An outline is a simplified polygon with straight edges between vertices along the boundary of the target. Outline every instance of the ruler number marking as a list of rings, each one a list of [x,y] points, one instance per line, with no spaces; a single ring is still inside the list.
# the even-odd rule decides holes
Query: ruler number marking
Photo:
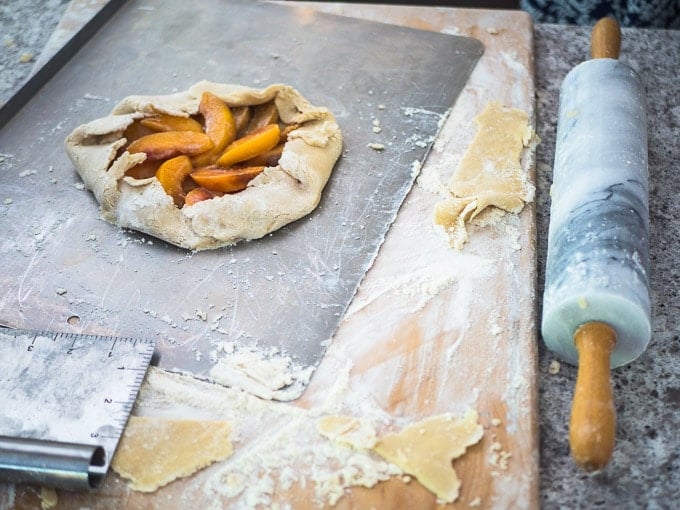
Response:
[[[77,347],[76,346],[77,338],[74,337],[71,343],[71,346],[67,349],[66,354],[68,355],[72,355],[74,351],[75,351]]]

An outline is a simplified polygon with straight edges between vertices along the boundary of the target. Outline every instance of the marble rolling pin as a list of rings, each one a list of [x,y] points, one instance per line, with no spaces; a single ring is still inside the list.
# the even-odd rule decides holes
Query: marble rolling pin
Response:
[[[616,420],[609,369],[629,363],[643,352],[649,341],[650,335],[648,182],[645,97],[641,80],[631,68],[618,60],[620,41],[619,25],[607,17],[593,27],[591,43],[592,59],[577,66],[566,76],[561,88],[550,214],[545,290],[543,299],[542,336],[547,346],[562,359],[579,366],[570,421],[570,445],[573,460],[586,471],[600,471],[609,460],[614,449]]]

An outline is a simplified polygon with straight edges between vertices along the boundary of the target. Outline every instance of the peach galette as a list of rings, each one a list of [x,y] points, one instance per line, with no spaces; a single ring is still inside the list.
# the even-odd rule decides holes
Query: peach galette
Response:
[[[117,225],[146,233],[181,247],[194,250],[217,248],[260,237],[308,214],[316,207],[342,149],[342,135],[331,111],[311,104],[294,88],[280,84],[260,89],[202,81],[183,92],[167,95],[126,97],[107,116],[77,127],[66,139],[66,150],[87,189],[91,190],[99,203],[102,218]]]

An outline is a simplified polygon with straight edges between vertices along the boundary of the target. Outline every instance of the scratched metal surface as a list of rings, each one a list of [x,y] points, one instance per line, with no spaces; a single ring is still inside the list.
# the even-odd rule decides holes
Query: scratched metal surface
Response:
[[[207,376],[224,342],[290,355],[298,369],[318,364],[363,276],[371,264],[413,180],[413,162],[423,161],[437,132],[442,115],[452,106],[483,49],[476,40],[310,12],[306,9],[251,2],[208,0],[198,2],[143,0],[127,2],[0,132],[0,221],[3,270],[0,276],[0,323],[15,327],[154,338],[161,366]],[[293,85],[314,104],[325,105],[333,111],[345,135],[345,148],[318,208],[312,214],[260,240],[209,252],[191,253],[145,235],[120,229],[97,218],[98,204],[81,183],[62,146],[66,135],[81,123],[106,115],[118,100],[129,94],[168,93],[183,89],[201,79],[255,86],[284,82]],[[370,141],[386,145],[382,153],[366,148]],[[300,395],[305,385],[298,380],[291,396]],[[383,132],[373,133],[373,119],[379,119]]]

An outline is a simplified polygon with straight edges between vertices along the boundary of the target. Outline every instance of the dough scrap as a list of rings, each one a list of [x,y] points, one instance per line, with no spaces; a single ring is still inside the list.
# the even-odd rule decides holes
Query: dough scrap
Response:
[[[374,447],[377,441],[376,431],[370,425],[356,418],[345,416],[327,416],[320,419],[317,423],[317,430],[325,437],[336,442],[346,444],[357,449],[370,449]]]
[[[422,485],[434,493],[444,502],[453,502],[458,498],[461,482],[451,464],[452,460],[464,454],[467,447],[477,443],[482,438],[483,428],[479,423],[476,411],[469,409],[462,418],[449,414],[435,416],[407,426],[401,432],[382,436],[373,449],[377,453],[409,474],[417,478]]]
[[[371,449],[403,472],[416,477],[422,485],[435,494],[440,500],[451,503],[458,498],[461,482],[452,466],[452,461],[464,454],[467,447],[477,443],[483,437],[483,428],[478,422],[478,413],[470,408],[462,418],[447,413],[425,419],[407,426],[398,433],[388,434],[376,439],[375,432],[369,425],[359,419],[347,416],[326,416],[317,421],[317,430],[323,435],[333,441],[349,445],[357,449]]]
[[[252,347],[236,348],[233,342],[224,342],[221,347],[227,355],[219,358],[216,364],[211,368],[209,375],[214,382],[225,386],[239,389],[266,400],[290,400],[298,395],[297,383],[305,384],[310,378],[313,372],[313,367],[305,366],[295,363],[291,357],[281,353],[264,352]]]
[[[453,247],[459,250],[468,239],[466,225],[488,207],[493,207],[512,213],[519,213],[526,203],[533,200],[535,188],[528,180],[526,173],[522,171],[521,157],[525,149],[533,147],[539,140],[529,124],[528,114],[522,110],[504,107],[499,102],[489,102],[484,110],[474,119],[479,129],[448,184],[449,197],[435,206],[434,213],[434,223],[444,228]]]
[[[66,150],[86,188],[92,191],[100,206],[100,215],[104,220],[122,227],[134,229],[190,250],[213,249],[261,237],[308,214],[318,205],[322,191],[342,150],[342,134],[331,112],[322,107],[313,106],[292,87],[282,84],[271,85],[263,89],[253,89],[241,86],[202,81],[185,91],[167,95],[125,97],[108,116],[77,127],[66,139]],[[136,179],[125,175],[126,171],[146,159],[146,154],[125,152],[117,157],[118,150],[125,144],[124,131],[136,119],[159,113],[186,117],[197,113],[203,91],[211,91],[230,106],[255,105],[274,100],[282,122],[302,125],[290,133],[278,166],[267,168],[242,191],[205,201],[179,209],[156,178]]]
[[[171,420],[158,418],[131,416],[122,437],[111,464],[112,469],[121,476],[129,480],[130,489],[143,492],[152,492],[176,479],[188,476],[213,463],[230,457],[233,452],[233,446],[230,439],[231,425],[225,421]]]
[[[41,487],[39,494],[40,502],[40,506],[41,510],[51,510],[56,507],[59,501],[58,495],[55,489],[50,487]]]

